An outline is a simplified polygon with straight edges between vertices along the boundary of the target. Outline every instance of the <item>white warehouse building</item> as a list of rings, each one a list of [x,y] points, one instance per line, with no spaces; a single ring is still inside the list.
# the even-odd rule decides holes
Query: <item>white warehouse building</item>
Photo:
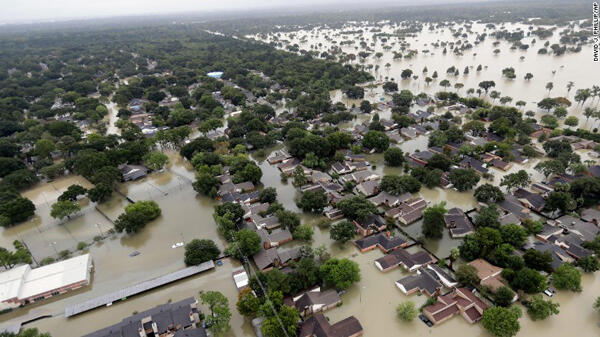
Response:
[[[21,265],[0,273],[0,310],[8,308],[13,308],[50,297],[65,293],[69,291],[83,287],[90,283],[92,267],[92,260],[90,254],[87,254],[33,269],[28,265]]]

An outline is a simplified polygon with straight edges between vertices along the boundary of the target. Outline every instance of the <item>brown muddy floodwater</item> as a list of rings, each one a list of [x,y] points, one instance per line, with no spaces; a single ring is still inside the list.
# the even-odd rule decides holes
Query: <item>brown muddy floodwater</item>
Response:
[[[213,239],[222,249],[226,243],[218,233],[212,216],[214,201],[197,195],[191,185],[195,175],[193,168],[176,153],[169,152],[171,161],[165,171],[151,174],[148,178],[120,185],[119,191],[133,200],[155,200],[162,209],[162,215],[136,235],[114,235],[87,248],[93,257],[95,268],[91,285],[78,291],[1,315],[1,324],[25,320],[41,315],[49,314],[55,316],[26,325],[50,332],[54,337],[77,337],[118,322],[124,317],[169,301],[197,295],[199,290],[219,290],[229,298],[232,315],[230,336],[254,336],[250,324],[236,311],[237,292],[230,273],[240,265],[229,259],[212,271],[152,291],[106,308],[102,308],[68,319],[63,314],[65,307],[184,267],[182,248],[171,249],[172,243],[199,238]],[[483,80],[494,80],[502,96],[512,96],[514,102],[521,99],[529,104],[525,107],[540,113],[534,103],[546,96],[545,83],[554,82],[553,96],[567,96],[566,85],[568,81],[575,81],[575,88],[567,95],[572,100],[576,88],[590,88],[596,78],[589,76],[592,65],[589,46],[584,46],[582,52],[558,57],[546,55],[538,56],[537,51],[544,42],[540,40],[527,51],[510,51],[508,42],[500,41],[500,54],[494,56],[491,37],[460,56],[445,54],[430,45],[437,41],[454,41],[449,28],[427,32],[405,39],[411,44],[410,49],[429,49],[432,53],[420,53],[411,59],[393,60],[391,51],[386,51],[378,39],[371,48],[384,54],[381,59],[369,58],[365,62],[381,66],[372,72],[377,79],[394,78],[402,89],[433,94],[440,90],[439,81],[448,78],[452,84],[459,82],[464,83],[463,93]],[[460,317],[455,317],[439,326],[430,328],[419,321],[404,323],[395,318],[395,308],[401,301],[412,300],[419,306],[427,300],[425,296],[405,296],[393,284],[405,274],[399,270],[381,273],[372,262],[383,254],[378,250],[362,254],[350,243],[343,246],[329,240],[329,230],[316,225],[322,217],[302,213],[302,221],[314,225],[313,247],[325,245],[333,257],[349,257],[360,264],[363,279],[342,296],[344,304],[325,313],[334,322],[354,314],[364,327],[365,336],[438,336],[442,337],[489,336],[479,324],[470,325]],[[28,222],[6,229],[0,229],[0,245],[7,247],[16,239],[22,239],[30,244],[36,258],[54,255],[63,248],[73,250],[78,241],[91,242],[95,235],[104,235],[113,226],[104,216],[114,220],[129,202],[116,192],[112,199],[95,209],[93,204],[83,201],[81,214],[61,223],[49,217],[50,206],[71,183],[78,183],[89,188],[90,183],[81,177],[69,176],[45,185],[41,184],[23,193],[37,205],[36,216]],[[553,300],[560,303],[560,314],[543,321],[534,322],[524,315],[519,336],[565,337],[574,333],[582,337],[600,336],[600,316],[592,310],[592,303],[600,293],[600,278],[587,274],[583,278],[583,293],[558,292]],[[279,170],[261,158],[254,158],[262,169],[264,187],[276,187],[279,201],[289,210],[300,212],[295,203],[300,193],[289,183],[281,183]],[[473,208],[476,204],[471,192],[462,193],[452,190],[422,188],[419,194],[431,203],[445,201],[448,207]],[[339,41],[344,40],[336,31],[323,29],[297,33],[294,39],[287,32],[281,36],[307,50],[312,45],[323,44],[319,51],[327,50],[332,44],[325,35]],[[426,248],[442,258],[460,243],[445,232],[442,239],[425,241]],[[385,167],[381,153],[367,156],[377,174],[402,174],[402,169]],[[496,185],[504,174],[525,168],[537,181],[542,179],[532,168],[538,160],[532,160],[524,165],[514,165],[507,173],[492,168]],[[421,137],[394,145],[409,153],[427,148],[427,137]],[[366,98],[372,102],[391,99],[378,87],[366,91]],[[428,86],[424,85],[422,70],[427,65],[429,77],[436,69],[440,77]],[[420,79],[398,81],[401,70],[410,67]],[[516,80],[501,79],[501,69],[510,66],[516,68]],[[421,234],[421,221],[402,228],[414,238]],[[346,99],[339,91],[333,91],[332,101],[341,101],[350,106],[360,101]],[[370,116],[360,114],[356,119],[344,124],[346,128],[370,120]],[[461,72],[458,77],[446,76],[446,68],[455,65]],[[478,74],[473,67],[468,75],[462,75],[465,66],[475,67],[479,64],[487,67]],[[345,45],[341,48],[347,53],[357,54],[360,50],[351,45]],[[526,25],[506,24],[507,30],[528,29]],[[580,117],[580,126],[591,128],[595,123]],[[581,115],[582,107],[573,105],[569,110],[570,114]],[[530,82],[523,80],[525,72],[533,72],[534,78]],[[483,32],[483,24],[473,24],[473,31]],[[392,50],[399,50],[398,41],[392,37],[388,43],[397,42]],[[367,42],[371,42],[371,33],[362,33]],[[389,118],[389,111],[380,112],[381,118]],[[588,158],[587,151],[578,151],[584,160]],[[132,251],[140,251],[140,256],[128,257]],[[386,26],[383,30],[391,33],[394,27]],[[559,39],[556,31],[549,43]],[[307,42],[300,42],[301,35],[307,35]],[[114,117],[109,117],[109,124],[114,125]],[[467,39],[472,42],[475,36],[471,34]],[[384,65],[389,62],[392,66],[387,70]],[[532,38],[525,38],[523,43],[529,43]],[[269,150],[281,148],[281,143]],[[355,35],[347,38],[357,40]]]
[[[398,83],[400,89],[408,89],[415,93],[425,92],[432,95],[444,89],[438,83],[447,78],[453,85],[447,90],[452,91],[455,83],[461,83],[465,86],[457,93],[465,95],[468,88],[478,88],[478,83],[485,80],[495,80],[496,87],[491,89],[513,98],[512,105],[520,99],[528,103],[523,110],[534,110],[539,118],[543,112],[537,108],[536,103],[545,97],[565,96],[571,100],[573,104],[568,110],[569,114],[580,118],[579,127],[590,129],[598,126],[598,121],[588,120],[582,116],[583,106],[577,104],[573,99],[576,89],[589,88],[598,84],[596,78],[589,75],[599,68],[593,60],[592,45],[584,45],[579,53],[567,53],[560,56],[540,55],[536,53],[548,40],[551,45],[560,39],[559,32],[565,28],[557,28],[551,37],[544,41],[533,35],[522,38],[522,43],[530,45],[528,50],[510,50],[511,43],[503,40],[497,40],[488,34],[500,29],[500,24],[495,30],[486,29],[484,24],[472,23],[471,33],[463,31],[468,34],[467,38],[456,38],[452,36],[453,32],[447,27],[430,31],[425,27],[422,32],[413,37],[399,38],[392,35],[385,44],[379,38],[374,41],[372,28],[380,28],[383,33],[393,33],[398,27],[387,24],[360,26],[347,25],[343,30],[348,31],[363,29],[363,34],[343,34],[338,30],[324,28],[267,34],[264,39],[258,36],[249,37],[269,42],[283,42],[284,46],[298,44],[300,49],[322,52],[327,51],[333,46],[340,47],[344,53],[357,55],[364,50],[359,44],[361,37],[369,45],[371,55],[363,61],[357,60],[350,63],[357,65],[372,65],[373,69],[367,70],[378,80],[392,80]],[[460,41],[472,43],[473,48],[465,51],[463,55],[455,55],[448,46],[448,53],[442,54],[443,47],[434,48],[433,43]],[[393,51],[407,53],[400,50],[400,42],[410,43],[406,50],[417,50],[418,54],[411,58],[393,59]],[[365,98],[373,103],[382,98],[388,99],[380,86],[373,89],[366,89]],[[521,23],[507,23],[502,26],[511,32],[521,29],[527,34],[529,26]],[[333,101],[342,101],[350,106],[355,103],[358,107],[359,100],[353,100],[343,97],[337,90],[332,96]],[[517,77],[513,80],[502,77],[502,69],[513,66]],[[402,70],[409,68],[419,78],[402,80],[400,76]],[[460,72],[460,76],[447,75],[445,70],[454,65]],[[488,33],[485,40],[478,45],[474,43],[477,33]],[[436,70],[439,77],[427,86],[424,80],[426,76],[431,76]],[[553,82],[554,88],[549,94],[545,87],[547,82]],[[524,80],[524,75],[529,72],[535,76],[529,81]],[[568,92],[567,85],[570,80],[575,84],[572,90]],[[464,24],[454,24],[453,29],[464,28]],[[598,104],[590,99],[585,104],[593,106]],[[384,53],[380,59],[373,56],[378,52]],[[354,41],[354,44],[340,44],[341,41]],[[475,71],[479,63],[483,68],[481,72]],[[469,74],[463,74],[464,67],[469,67]],[[428,70],[427,74],[421,73],[425,66]],[[494,54],[494,49],[500,49],[500,53]],[[495,41],[501,42],[496,46],[492,46]],[[530,44],[534,38],[536,43]],[[386,46],[392,49],[386,50]],[[389,63],[390,67],[384,67]]]
[[[171,162],[164,173],[155,173],[142,180],[123,184],[120,190],[135,200],[152,198],[159,204],[163,212],[161,217],[134,236],[116,235],[88,248],[94,259],[95,269],[92,284],[88,287],[55,299],[41,302],[0,316],[0,321],[8,323],[48,314],[55,317],[38,320],[26,325],[50,332],[55,337],[77,337],[116,322],[136,311],[141,311],[170,300],[174,301],[196,295],[201,290],[219,290],[228,297],[232,314],[230,336],[253,336],[251,325],[236,311],[237,292],[230,273],[240,264],[229,259],[224,260],[224,264],[214,270],[118,303],[67,319],[63,315],[65,307],[184,267],[182,248],[172,249],[172,243],[195,238],[213,238],[221,248],[226,242],[218,235],[212,216],[213,200],[197,196],[190,183],[194,173],[188,163],[171,153]],[[405,296],[393,284],[405,274],[398,269],[384,274],[375,268],[373,261],[383,255],[378,249],[361,255],[352,244],[340,245],[329,240],[329,230],[315,225],[321,217],[303,214],[302,221],[316,226],[312,246],[326,245],[332,256],[349,258],[360,264],[363,279],[342,296],[344,304],[327,312],[327,316],[334,322],[353,314],[360,320],[367,336],[489,336],[478,324],[470,325],[458,316],[438,327],[428,328],[419,321],[404,324],[394,317],[395,306],[402,301],[413,300],[419,306],[427,299],[423,296]],[[576,294],[559,292],[554,298],[561,304],[561,314],[542,322],[533,322],[527,317],[521,318],[522,330],[520,336],[545,335],[549,337],[561,337],[576,328],[580,337],[597,336],[600,330],[596,325],[600,318],[590,308],[600,289],[600,281],[592,275],[584,275],[583,283],[584,293]],[[279,200],[289,209],[296,211],[295,200],[299,194],[291,184],[281,184],[279,171],[261,158],[257,158],[264,173],[263,180],[265,186],[276,187]],[[430,190],[424,189],[419,193],[432,202],[446,201],[449,206],[468,208],[476,203],[470,194],[438,189]],[[459,241],[450,239],[446,233],[443,239],[426,243],[427,248],[444,257]],[[116,196],[99,208],[113,220],[127,203],[121,196]],[[95,212],[86,212],[81,216],[56,227],[68,226],[79,220],[84,228],[94,228]],[[399,169],[384,168],[382,155],[368,156],[379,174],[398,174]],[[413,236],[419,236],[421,224],[418,222],[403,228]],[[3,241],[12,241],[16,235],[10,229],[3,232]],[[129,258],[129,253],[136,250],[142,254]],[[15,228],[31,229],[27,223]]]

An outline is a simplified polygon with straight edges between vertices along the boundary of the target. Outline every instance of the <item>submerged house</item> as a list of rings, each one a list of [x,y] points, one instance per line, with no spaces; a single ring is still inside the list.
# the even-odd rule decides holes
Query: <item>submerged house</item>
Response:
[[[398,249],[390,251],[390,253],[378,259],[374,262],[378,269],[384,272],[391,270],[399,266],[401,266],[407,270],[412,272],[424,266],[426,266],[432,263],[436,263],[438,261],[434,257],[425,251],[419,251],[415,253],[410,253],[404,249]]]
[[[452,293],[438,297],[437,302],[424,308],[422,312],[429,320],[435,324],[441,324],[455,315],[460,314],[468,323],[475,323],[481,319],[484,311],[488,308],[488,305],[480,299],[472,292],[466,288],[457,288]]]
[[[149,170],[145,167],[140,165],[121,165],[119,168],[121,172],[122,176],[122,181],[126,182],[135,180],[140,179],[147,176]]]
[[[353,222],[355,225],[358,233],[363,236],[368,236],[374,234],[372,233],[380,232],[386,229],[387,226],[384,220],[380,215],[371,214],[364,219],[360,220],[354,220]]]
[[[429,264],[427,267],[418,269],[416,275],[411,275],[399,280],[395,282],[396,286],[406,295],[410,295],[418,291],[419,292],[427,296],[432,297],[438,295],[443,287],[449,288],[458,285],[457,281],[436,264]]]
[[[492,292],[497,291],[500,287],[504,286],[504,280],[501,275],[503,268],[498,267],[493,265],[489,263],[483,259],[479,258],[467,263],[476,269],[478,276],[480,280],[480,284],[490,288]]]
[[[124,319],[119,323],[84,336],[85,337],[149,337],[153,336],[168,337],[206,337],[207,334],[200,320],[202,314],[197,307],[197,301],[191,297],[178,302],[163,304],[149,310],[138,313]]]
[[[393,237],[387,232],[382,232],[375,235],[368,236],[358,240],[354,241],[354,243],[361,252],[366,252],[378,248],[385,253],[395,249],[408,247],[409,243],[405,238],[399,236]]]
[[[319,312],[323,312],[341,304],[341,299],[338,293],[334,289],[330,289],[323,291],[318,287],[317,288],[307,291],[290,299],[283,300],[285,304],[296,307],[303,318]]]
[[[444,216],[444,221],[451,234],[452,237],[455,238],[463,237],[469,234],[474,232],[474,227],[471,222],[462,209],[458,208],[451,208]]]
[[[317,313],[301,323],[300,331],[297,337],[357,337],[363,335],[363,329],[359,321],[353,315],[336,323],[331,324],[323,314]]]

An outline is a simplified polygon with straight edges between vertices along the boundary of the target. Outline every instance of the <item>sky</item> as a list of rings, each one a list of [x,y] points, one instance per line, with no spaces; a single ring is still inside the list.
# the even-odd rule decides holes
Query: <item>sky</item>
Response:
[[[0,23],[18,23],[91,18],[116,16],[166,14],[215,11],[220,10],[248,10],[266,8],[284,9],[297,8],[309,9],[316,6],[331,5],[340,5],[340,10],[349,4],[366,4],[373,3],[373,0],[0,0]],[[385,2],[394,4],[403,3],[421,4],[427,2],[457,2],[461,0],[375,0],[379,3]]]

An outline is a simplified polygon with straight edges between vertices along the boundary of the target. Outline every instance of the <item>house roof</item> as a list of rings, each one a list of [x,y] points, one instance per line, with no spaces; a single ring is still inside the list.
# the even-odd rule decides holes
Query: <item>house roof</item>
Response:
[[[384,220],[381,216],[373,214],[369,214],[366,218],[362,220],[356,221],[354,222],[359,226],[364,229],[368,229],[372,227],[380,228],[386,226],[386,224]]]
[[[435,258],[425,251],[419,251],[414,253],[410,253],[404,249],[397,249],[392,251],[385,256],[376,260],[380,264],[384,270],[395,265],[401,264],[405,266],[406,268],[411,269],[417,265],[425,265],[431,263],[436,262]]]
[[[465,235],[474,231],[474,228],[470,221],[462,209],[458,208],[451,208],[444,216],[444,220],[446,225],[450,230],[452,236],[460,236]]]
[[[396,283],[403,286],[406,291],[409,292],[412,290],[417,289],[422,292],[426,293],[429,296],[431,296],[441,289],[442,285],[434,271],[430,269],[420,269],[416,275],[410,275],[399,280]]]
[[[379,234],[369,236],[358,240],[354,241],[354,244],[361,250],[369,248],[377,245],[385,251],[388,251],[393,249],[400,248],[408,242],[404,238],[399,236],[393,237],[388,236],[386,233],[377,233]]]
[[[328,321],[323,314],[317,313],[312,316],[303,322],[300,330],[299,337],[348,337],[355,336],[363,331],[363,329],[359,321],[353,315],[332,325]]]
[[[319,305],[328,306],[340,302],[341,300],[338,294],[334,289],[330,289],[323,291],[319,288],[317,288],[303,293],[300,295],[293,298],[293,302],[295,307],[301,312],[307,307],[315,305]]]

